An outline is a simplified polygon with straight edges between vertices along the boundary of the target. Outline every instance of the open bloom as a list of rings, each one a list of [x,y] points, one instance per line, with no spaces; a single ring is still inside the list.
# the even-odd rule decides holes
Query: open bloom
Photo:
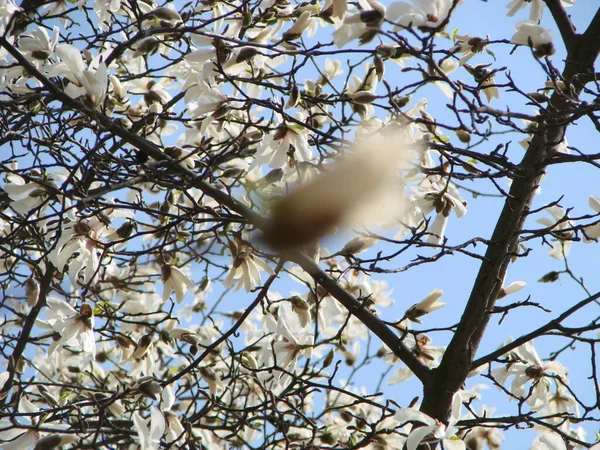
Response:
[[[299,354],[311,358],[314,341],[314,337],[309,328],[302,326],[299,316],[293,310],[289,302],[281,302],[277,312],[277,320],[274,316],[269,315],[265,318],[267,327],[274,335],[274,339],[265,344],[263,349],[260,354],[260,362],[266,366],[275,365],[284,369],[292,370],[295,368],[297,359]],[[284,385],[287,377],[277,378]]]
[[[459,66],[461,66],[468,62],[471,58],[477,54],[482,52],[489,43],[490,39],[489,35],[484,39],[476,36],[462,35],[457,35],[454,37],[455,41],[455,45],[451,51],[462,55],[459,61]]]
[[[545,209],[553,218],[548,218],[544,217],[537,220],[537,222],[551,229],[552,232],[555,237],[551,247],[548,251],[548,255],[552,257],[560,260],[564,259],[569,252],[571,246],[573,235],[573,231],[565,231],[572,228],[573,224],[568,220],[566,211],[562,208],[558,206],[553,206]]]
[[[532,410],[538,410],[548,405],[549,401],[549,388],[551,379],[547,376],[551,372],[558,376],[561,380],[566,381],[566,370],[559,361],[542,361],[539,357],[532,342],[528,342],[514,351],[514,355],[518,358],[518,362],[511,363],[505,367],[498,368],[493,370],[494,376],[497,382],[503,384],[509,376],[514,376],[510,389],[510,392],[517,397],[525,399]],[[527,392],[525,387],[528,383],[532,383],[530,388]]]
[[[183,271],[175,266],[164,264],[161,268],[162,280],[164,284],[163,297],[163,301],[166,301],[173,290],[175,293],[177,303],[181,303],[186,294],[188,289],[192,289],[195,285],[187,276]]]
[[[435,210],[437,214],[434,220],[427,230],[429,234],[427,241],[434,244],[440,244],[443,242],[445,231],[450,214],[453,210],[458,219],[462,218],[467,213],[466,203],[461,198],[457,189],[446,179],[436,175],[427,177],[422,181],[418,187],[413,189],[416,199],[416,205],[424,218],[426,216]]]
[[[411,3],[405,1],[395,2],[390,5],[388,9],[387,19],[397,23],[403,27],[408,27],[437,28],[447,17],[452,6],[452,0],[411,0]]]
[[[51,194],[60,190],[59,186],[71,175],[67,170],[58,169],[54,172],[45,176],[42,180],[35,177],[29,177],[27,182],[22,176],[14,174],[10,174],[6,176],[7,183],[2,187],[11,200],[11,208],[16,212],[23,215],[43,204]],[[70,200],[65,198],[65,202],[69,202],[66,206],[70,205]],[[62,199],[62,196],[58,198]]]
[[[78,313],[70,304],[65,301],[54,297],[47,297],[47,303],[50,309],[48,313],[49,318],[47,322],[61,337],[58,343],[63,343],[91,354],[94,358],[96,351],[94,333],[94,319],[92,306],[83,302]],[[57,347],[51,348],[51,351]]]
[[[86,107],[93,110],[99,108],[102,104],[106,96],[108,85],[108,79],[107,68],[104,62],[96,62],[94,68],[90,67],[86,68],[80,50],[73,46],[68,44],[58,44],[55,49],[55,53],[60,57],[62,63],[53,66],[53,75],[65,76],[72,82],[64,91],[73,98],[78,98],[84,94],[83,102]]]
[[[511,38],[511,43],[519,45],[530,45],[539,52],[539,56],[543,56],[550,55],[554,53],[552,41],[552,35],[551,31],[540,26],[536,22],[529,20],[525,20],[517,23],[515,27],[516,33]]]
[[[407,450],[415,450],[423,442],[442,442],[444,448],[448,450],[464,450],[466,447],[464,442],[455,434],[457,430],[454,425],[457,421],[460,415],[460,409],[462,405],[460,394],[455,394],[453,401],[452,413],[448,425],[442,423],[415,409],[409,408],[402,408],[398,410],[395,416],[395,420],[400,423],[413,422],[423,424],[423,426],[414,429],[410,432],[406,441],[406,446]]]
[[[243,286],[247,292],[253,289],[260,283],[261,278],[260,271],[265,271],[270,274],[274,273],[272,269],[264,262],[260,259],[255,257],[251,252],[251,249],[241,244],[236,245],[231,245],[230,248],[234,260],[230,271],[227,277],[223,283],[225,287],[230,288],[235,285],[235,290],[239,290]]]
[[[264,136],[261,143],[257,148],[255,161],[250,165],[250,170],[257,167],[267,164],[273,168],[282,168],[289,162],[293,165],[300,162],[312,160],[313,156],[313,152],[308,142],[308,137],[309,129],[295,124],[287,124],[285,123],[278,126],[273,133]],[[298,117],[302,120],[306,119],[303,117]]]
[[[386,7],[381,3],[374,0],[367,0],[360,3],[364,8],[357,12],[345,16],[343,24],[339,28],[334,31],[333,36],[334,42],[337,47],[341,48],[346,44],[359,37],[362,41],[367,42],[376,35],[380,26],[386,17]]]
[[[19,38],[18,44],[21,51],[27,52],[36,60],[46,60],[51,56],[58,41],[59,34],[59,30],[56,25],[53,29],[53,36],[50,38],[46,29],[41,27],[29,32],[22,34]]]
[[[529,16],[529,20],[534,22],[538,22],[542,18],[543,12],[544,4],[543,0],[512,0],[507,6],[508,10],[507,16],[511,17],[518,11],[530,4]],[[566,7],[571,6],[575,4],[575,0],[561,0],[562,6]]]

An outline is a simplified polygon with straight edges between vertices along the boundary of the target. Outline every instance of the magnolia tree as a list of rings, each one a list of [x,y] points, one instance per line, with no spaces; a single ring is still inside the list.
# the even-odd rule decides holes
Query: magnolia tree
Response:
[[[456,0],[395,2],[323,0],[299,3],[284,0],[178,1],[0,1],[0,266],[1,305],[0,446],[4,449],[98,448],[121,449],[319,448],[378,449],[498,449],[507,436],[523,448],[551,450],[595,447],[600,392],[596,359],[599,289],[577,272],[577,248],[594,248],[600,235],[600,201],[583,181],[575,188],[590,204],[576,207],[565,197],[543,198],[544,174],[553,167],[582,167],[594,178],[600,157],[593,145],[568,145],[565,135],[581,129],[600,130],[599,85],[594,67],[600,48],[600,11],[591,11],[586,23],[574,23],[575,0],[512,0],[505,19],[515,34],[501,37],[469,33],[468,5]],[[460,257],[474,273],[456,273],[455,281],[469,293],[443,309],[437,275]],[[551,312],[535,294],[523,294],[538,279],[564,288],[561,304]],[[399,283],[425,271],[423,297],[408,299]],[[541,326],[510,327],[510,318],[522,313],[541,317]],[[554,261],[556,269],[531,280],[526,268]],[[576,353],[579,369],[570,373],[564,361]],[[491,321],[496,327],[492,345],[483,346]],[[460,227],[478,213],[480,226]],[[570,382],[579,371],[584,381]]]

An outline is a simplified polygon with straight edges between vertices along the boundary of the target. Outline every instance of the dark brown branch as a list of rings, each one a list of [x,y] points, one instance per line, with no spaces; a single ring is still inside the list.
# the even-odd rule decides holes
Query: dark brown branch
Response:
[[[274,274],[270,276],[261,289],[256,298],[244,311],[240,318],[236,322],[228,331],[224,333],[209,346],[206,347],[202,353],[194,361],[184,368],[180,370],[172,377],[161,384],[166,385],[170,385],[190,372],[195,368],[220,345],[235,333],[241,326],[252,312],[265,298],[272,284],[278,276],[283,266],[283,262],[280,262],[275,270]]]
[[[549,114],[540,117],[538,130],[534,136],[522,161],[514,170],[514,180],[488,246],[487,250],[456,332],[449,345],[439,366],[435,369],[432,384],[426,388],[421,410],[430,416],[441,421],[446,421],[450,413],[453,395],[461,388],[472,367],[472,363],[490,318],[511,258],[514,253],[535,192],[550,158],[555,154],[555,145],[562,141],[569,119],[570,102],[579,96],[583,88],[582,75],[591,75],[600,47],[600,14],[600,10],[584,34],[578,37],[568,49],[567,63],[562,75],[567,84],[573,85],[569,96],[557,91],[550,100]]]
[[[12,45],[4,38],[0,36],[0,46],[4,47],[26,70],[38,80],[68,108],[79,111],[95,120],[107,131],[112,133],[158,161],[171,161],[173,169],[189,180],[190,184],[223,205],[239,214],[259,229],[264,229],[267,222],[264,218],[246,206],[218,188],[204,181],[192,171],[178,164],[164,153],[159,147],[146,139],[125,129],[100,112],[87,110],[78,100],[72,99],[40,72]],[[406,364],[425,385],[429,385],[431,378],[430,370],[402,343],[400,338],[384,323],[363,307],[361,303],[339,285],[336,281],[329,277],[311,260],[303,255],[297,255],[297,262],[341,303],[353,314],[365,323],[368,328],[381,338],[384,343]]]
[[[46,271],[41,278],[39,285],[39,292],[37,301],[29,313],[24,323],[16,345],[9,359],[8,368],[9,377],[0,393],[5,393],[10,389],[19,366],[19,362],[30,338],[30,335],[40,312],[46,304],[46,299],[49,292],[54,273],[54,269],[51,264],[47,263]],[[4,403],[8,397],[4,397],[0,400],[0,404]]]
[[[404,344],[400,338],[386,325],[378,318],[362,303],[344,289],[332,278],[328,275],[311,259],[304,254],[298,253],[291,258],[291,260],[301,266],[317,283],[323,287],[350,312],[355,316],[383,341],[406,365],[425,386],[429,385],[432,379],[430,369],[421,362]]]
[[[473,361],[471,368],[473,370],[481,366],[493,361],[514,349],[532,340],[537,337],[541,336],[552,330],[559,328],[559,324],[572,314],[594,301],[600,298],[600,292],[579,302],[546,324],[531,332],[516,339],[512,342],[485,356]]]
[[[567,13],[560,0],[544,0],[549,9],[558,28],[561,34],[562,39],[568,52],[569,50],[574,44],[576,37],[575,29]]]

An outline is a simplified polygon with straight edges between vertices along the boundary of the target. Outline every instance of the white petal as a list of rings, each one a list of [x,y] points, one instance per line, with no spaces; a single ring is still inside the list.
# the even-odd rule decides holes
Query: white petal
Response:
[[[419,445],[424,438],[437,428],[436,426],[425,426],[427,427],[422,427],[415,430],[411,432],[406,442],[407,450],[416,450]]]
[[[173,388],[170,386],[172,385],[168,385],[163,388],[161,395],[163,403],[161,405],[163,410],[170,410],[172,407],[175,401],[175,394]]]
[[[444,449],[449,450],[463,450],[467,449],[465,444],[462,440],[457,437],[447,439],[443,440],[444,448]]]
[[[600,200],[596,197],[592,195],[590,195],[589,200],[589,205],[592,210],[597,213],[600,213]]]
[[[545,444],[548,450],[568,450],[562,438],[556,434],[552,433],[541,433],[535,440],[539,442]]]
[[[400,423],[411,422],[417,422],[429,425],[430,426],[435,426],[436,423],[434,419],[423,413],[415,409],[411,408],[402,408],[397,411],[394,417],[396,421]]]

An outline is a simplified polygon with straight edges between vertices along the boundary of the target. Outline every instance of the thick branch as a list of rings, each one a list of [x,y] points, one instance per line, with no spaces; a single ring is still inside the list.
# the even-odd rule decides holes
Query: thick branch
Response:
[[[545,0],[546,5],[547,5],[560,32],[567,51],[575,44],[575,29],[571,21],[560,0]]]
[[[404,344],[400,338],[386,325],[378,318],[362,303],[344,289],[332,278],[328,275],[311,259],[304,254],[299,253],[291,257],[291,260],[301,266],[317,283],[323,287],[351,313],[355,316],[387,345],[419,379],[426,387],[431,381],[431,370],[421,362]]]
[[[502,286],[510,259],[515,253],[522,228],[537,187],[544,173],[549,160],[554,156],[556,145],[563,140],[566,126],[571,116],[567,113],[572,98],[561,92],[555,92],[550,101],[549,114],[539,122],[539,127],[521,163],[515,168],[512,185],[496,225],[466,306],[456,332],[447,349],[439,366],[434,371],[433,384],[426,388],[421,410],[435,419],[446,421],[450,413],[453,395],[460,389],[472,367],[472,363],[490,318],[499,290]],[[594,64],[600,49],[600,33],[590,32],[600,27],[600,10],[586,32],[577,38],[568,50],[567,62],[563,74],[564,80],[572,85],[571,95],[576,98],[583,89],[582,76],[592,74]]]
[[[105,129],[159,161],[171,161],[173,169],[189,180],[191,185],[223,205],[239,214],[259,229],[264,229],[268,221],[246,206],[218,188],[204,181],[192,171],[178,164],[164,153],[158,146],[142,137],[125,129],[100,112],[87,110],[78,100],[72,99],[40,72],[13,46],[0,35],[0,46],[4,47],[24,68],[38,80],[68,108],[79,111],[94,119]],[[324,272],[309,258],[304,255],[297,255],[294,260],[334,297],[381,339],[415,374],[426,386],[430,384],[431,374],[428,368],[404,345],[399,337],[383,322],[363,307],[361,303]]]
[[[474,370],[483,365],[493,361],[520,346],[552,330],[559,328],[560,323],[577,311],[600,298],[600,292],[579,302],[565,311],[557,317],[541,327],[516,339],[508,344],[485,356],[474,361],[470,370]]]

